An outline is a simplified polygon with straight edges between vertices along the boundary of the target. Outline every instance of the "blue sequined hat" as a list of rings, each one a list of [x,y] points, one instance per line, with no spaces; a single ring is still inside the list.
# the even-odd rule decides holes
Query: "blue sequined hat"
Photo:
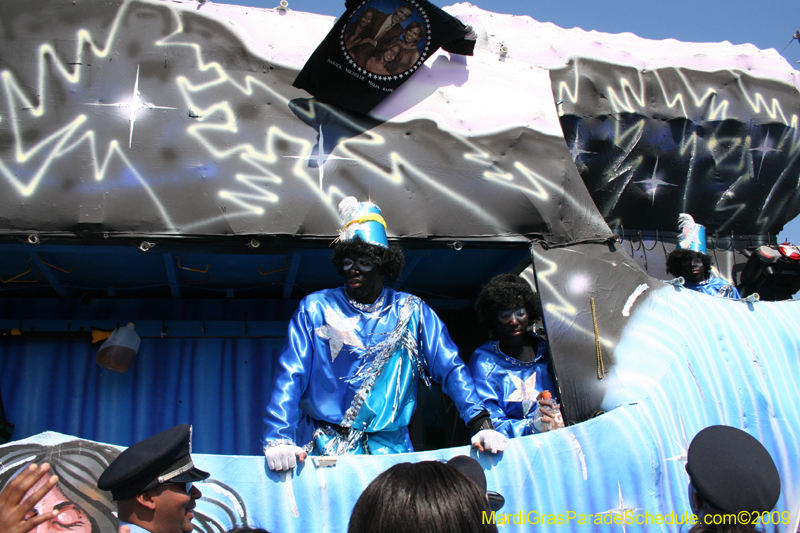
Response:
[[[360,202],[354,197],[350,196],[343,199],[339,204],[340,220],[342,227],[340,231],[339,240],[344,242],[352,240],[357,236],[366,242],[385,248],[389,247],[386,231],[386,224],[381,214],[380,207],[370,202]]]
[[[679,214],[678,224],[680,232],[678,239],[678,248],[696,251],[705,254],[707,253],[706,242],[706,237],[705,226],[696,223],[691,215],[684,213]]]

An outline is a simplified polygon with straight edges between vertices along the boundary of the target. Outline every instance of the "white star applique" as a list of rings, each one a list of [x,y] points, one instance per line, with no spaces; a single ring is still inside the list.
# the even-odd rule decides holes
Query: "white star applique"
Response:
[[[619,499],[619,504],[618,508],[611,509],[605,512],[599,514],[606,515],[611,515],[613,522],[613,517],[618,516],[622,517],[623,521],[619,522],[622,526],[623,532],[625,532],[625,518],[629,512],[635,513],[635,512],[643,509],[639,508],[626,507],[623,497],[619,480],[618,479]]]
[[[325,311],[326,324],[315,329],[315,333],[320,337],[330,341],[330,349],[332,361],[334,361],[345,344],[359,348],[363,348],[363,345],[358,337],[353,333],[360,319],[360,314],[350,318],[343,317],[338,310],[326,306]]]
[[[534,387],[536,375],[534,374],[524,381],[516,376],[512,375],[509,376],[512,380],[517,390],[514,391],[506,400],[510,402],[522,402],[523,412],[523,416],[527,416],[531,408],[534,404],[536,400],[537,392]]]

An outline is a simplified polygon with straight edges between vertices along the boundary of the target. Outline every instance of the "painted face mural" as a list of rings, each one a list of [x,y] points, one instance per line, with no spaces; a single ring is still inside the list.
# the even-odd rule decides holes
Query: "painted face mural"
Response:
[[[28,519],[55,511],[59,513],[54,519],[41,524],[32,531],[36,533],[56,533],[68,531],[74,533],[92,533],[92,526],[85,511],[66,497],[60,488],[56,486],[25,516]],[[44,477],[27,492],[27,497],[44,485],[48,478]]]
[[[53,519],[39,525],[32,533],[118,533],[119,521],[115,515],[116,507],[109,492],[97,490],[97,479],[121,451],[111,446],[59,435],[55,437],[59,442],[50,443],[54,439],[43,434],[31,438],[22,444],[11,443],[0,447],[0,491],[4,487],[31,463],[50,463],[52,473],[59,476],[58,484],[28,513],[28,518],[55,510],[60,513]],[[170,507],[173,524],[186,533],[194,530],[205,533],[220,533],[248,523],[247,507],[243,499],[235,489],[214,479],[208,479],[201,486],[192,486],[187,494],[185,486],[165,485],[161,495],[164,504]],[[46,477],[28,491],[29,495],[45,482]]]
[[[49,446],[38,444],[10,444],[0,448],[0,487],[3,487],[31,463],[40,464],[46,462],[51,463],[52,473],[59,476],[58,484],[28,514],[28,518],[56,510],[59,514],[53,519],[43,523],[32,531],[36,533],[101,533],[117,531],[118,519],[111,513],[117,509],[109,493],[97,489],[96,480],[106,467],[120,453],[117,449],[92,442],[73,440]],[[45,482],[44,478],[28,492],[33,492]]]

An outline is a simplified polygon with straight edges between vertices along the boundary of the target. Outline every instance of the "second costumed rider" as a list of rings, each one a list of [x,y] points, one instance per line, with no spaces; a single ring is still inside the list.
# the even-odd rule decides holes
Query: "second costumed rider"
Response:
[[[667,256],[666,265],[667,272],[677,277],[684,277],[684,286],[689,289],[713,296],[736,299],[740,299],[740,295],[735,286],[728,281],[713,274],[711,257],[707,254],[705,226],[696,223],[691,215],[682,212],[679,216],[679,228],[681,232],[678,237],[678,247]]]
[[[264,449],[268,467],[273,470],[289,470],[308,455],[391,454],[414,451],[406,428],[416,407],[418,379],[433,379],[441,384],[473,432],[472,445],[481,451],[500,452],[505,448],[505,437],[494,430],[489,414],[476,392],[470,375],[444,325],[435,313],[420,298],[384,286],[384,279],[398,279],[404,260],[401,248],[388,245],[385,222],[377,205],[347,197],[338,206],[343,227],[332,257],[333,264],[346,281],[345,286],[312,293],[303,298],[290,322],[286,339],[275,368],[272,397],[266,408]]]
[[[511,273],[495,276],[482,291],[476,303],[476,309],[482,322],[496,338],[485,343],[474,352],[469,362],[469,367],[479,393],[490,412],[494,425],[498,431],[510,438],[519,437],[562,427],[559,415],[551,411],[552,405],[542,398],[543,391],[548,390],[555,394],[556,387],[550,365],[547,341],[530,331],[535,320],[541,316],[538,297],[525,279]]]

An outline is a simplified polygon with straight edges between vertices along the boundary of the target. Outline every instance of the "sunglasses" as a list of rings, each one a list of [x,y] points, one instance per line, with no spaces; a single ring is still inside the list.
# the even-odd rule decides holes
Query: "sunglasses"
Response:
[[[179,486],[185,488],[185,490],[186,494],[190,494],[193,487],[193,482],[175,482],[173,483],[166,483],[163,485],[172,485]]]

